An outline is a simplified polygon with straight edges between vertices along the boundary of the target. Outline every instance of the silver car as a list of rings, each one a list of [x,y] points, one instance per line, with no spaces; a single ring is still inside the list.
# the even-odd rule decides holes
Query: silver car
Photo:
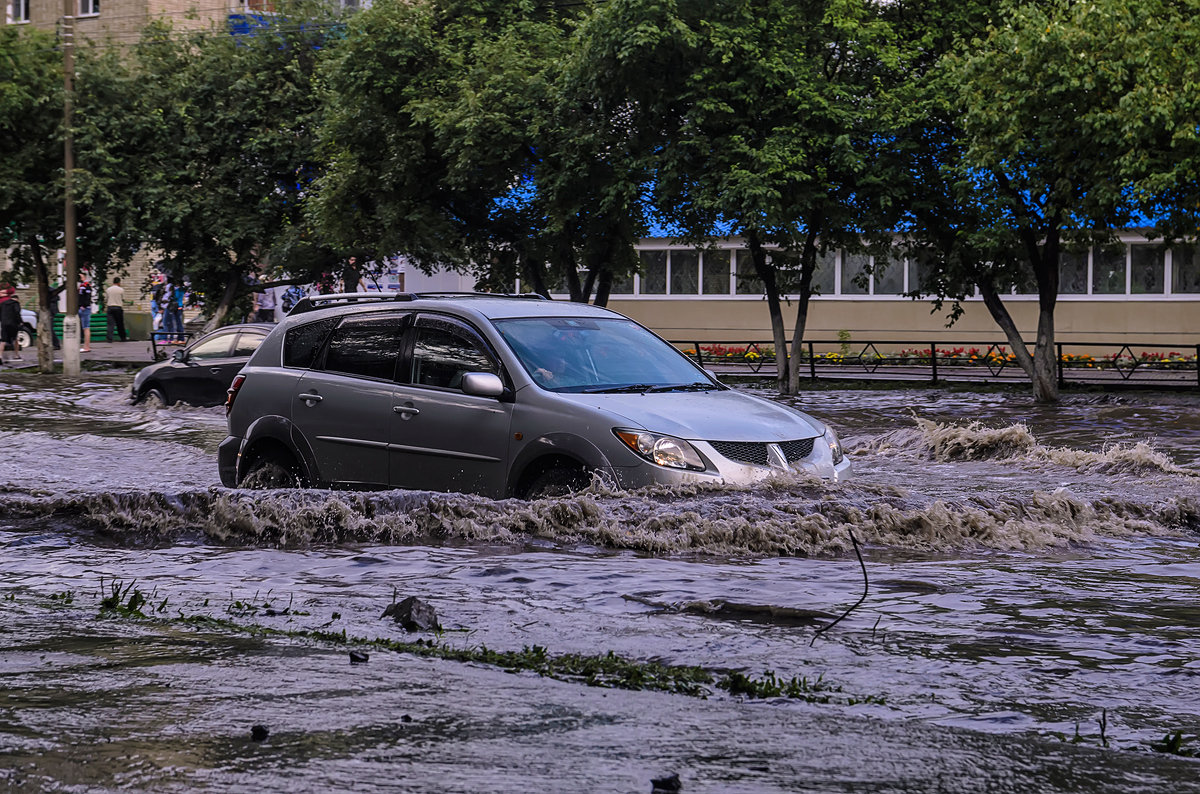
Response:
[[[220,475],[225,486],[272,487],[296,485],[343,488],[405,488],[476,493],[496,498],[552,496],[587,486],[594,474],[620,488],[695,482],[747,484],[793,470],[841,480],[852,470],[833,429],[804,413],[726,387],[661,338],[621,314],[594,306],[521,297],[467,294],[324,295],[302,300],[262,343],[228,390],[228,435],[219,448]]]

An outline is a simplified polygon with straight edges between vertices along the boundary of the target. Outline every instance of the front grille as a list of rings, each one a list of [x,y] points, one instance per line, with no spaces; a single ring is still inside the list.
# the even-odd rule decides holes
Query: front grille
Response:
[[[768,465],[769,461],[766,443],[756,442],[743,442],[709,441],[711,445],[718,453],[731,460],[762,466]]]
[[[764,466],[770,465],[767,443],[758,442],[710,441],[711,446],[720,454],[728,459],[753,465]],[[777,442],[787,462],[792,463],[806,459],[812,454],[816,438]]]
[[[788,462],[794,462],[805,459],[812,454],[814,448],[815,438],[781,442],[779,445],[784,454],[785,458]]]

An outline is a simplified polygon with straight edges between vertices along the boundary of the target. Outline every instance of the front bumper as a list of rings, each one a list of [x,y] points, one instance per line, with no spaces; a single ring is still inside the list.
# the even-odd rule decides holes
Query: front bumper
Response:
[[[711,464],[707,471],[699,471],[669,468],[646,462],[633,466],[614,467],[614,473],[622,488],[637,488],[655,485],[674,485],[704,483],[746,486],[762,482],[776,476],[803,474],[837,482],[845,481],[853,475],[853,466],[848,456],[835,465],[827,445],[815,444],[815,452],[810,458],[790,463],[762,466],[732,460],[721,455],[710,445],[701,441],[689,441]]]

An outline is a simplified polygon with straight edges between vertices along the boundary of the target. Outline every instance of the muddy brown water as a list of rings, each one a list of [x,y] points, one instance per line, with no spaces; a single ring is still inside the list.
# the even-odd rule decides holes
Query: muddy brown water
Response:
[[[82,384],[7,372],[0,382],[0,788],[25,791],[172,790],[650,791],[650,779],[677,772],[686,791],[1200,791],[1200,761],[1151,750],[1166,735],[1200,735],[1200,397],[1177,394],[1070,394],[1058,407],[1035,406],[1024,394],[931,390],[821,391],[786,400],[837,426],[856,463],[857,477],[844,485],[782,479],[752,489],[594,490],[568,499],[527,503],[414,492],[232,491],[218,486],[214,449],[225,433],[221,409],[130,407],[127,374],[96,374]],[[396,595],[418,594],[436,607],[447,630],[435,640],[455,646],[597,654],[823,681],[841,688],[830,703],[734,697],[714,688],[706,698],[603,688],[381,650],[355,666],[337,645],[180,622],[178,616],[209,615],[251,626],[403,638],[380,614]],[[149,620],[99,618],[99,599],[116,580],[147,594]],[[864,604],[814,642],[814,632],[859,599],[864,583],[849,534],[861,542],[870,583]],[[261,743],[249,737],[257,723],[271,731]]]

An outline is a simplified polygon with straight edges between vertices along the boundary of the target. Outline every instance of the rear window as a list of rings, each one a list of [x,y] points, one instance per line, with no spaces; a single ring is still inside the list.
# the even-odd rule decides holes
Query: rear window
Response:
[[[295,327],[286,332],[284,347],[283,362],[285,367],[311,368],[320,352],[329,333],[338,322],[338,317],[325,319]]]

